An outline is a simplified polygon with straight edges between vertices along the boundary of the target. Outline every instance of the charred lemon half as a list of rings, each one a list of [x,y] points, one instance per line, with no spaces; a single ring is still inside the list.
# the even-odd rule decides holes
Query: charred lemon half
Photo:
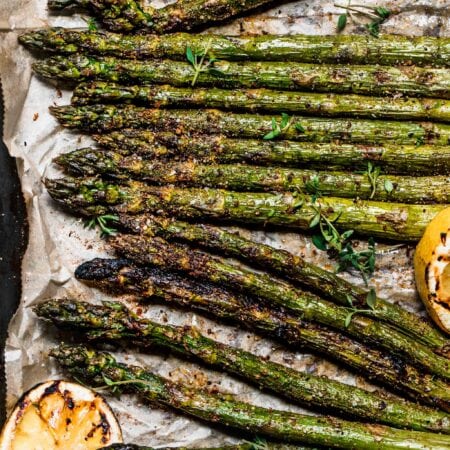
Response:
[[[422,238],[417,246],[414,258],[414,264],[416,285],[420,296],[426,307],[430,315],[439,327],[446,332],[450,334],[450,208],[446,208],[437,215],[428,225]]]
[[[4,427],[0,439],[0,450],[51,450],[55,449],[86,450],[102,448],[110,444],[123,442],[120,426],[112,410],[101,396],[93,391],[81,385],[64,381],[48,381],[33,388],[20,399]]]

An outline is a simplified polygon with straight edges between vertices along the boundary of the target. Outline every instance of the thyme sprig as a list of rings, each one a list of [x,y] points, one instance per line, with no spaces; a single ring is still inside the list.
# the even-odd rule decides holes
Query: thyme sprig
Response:
[[[285,113],[281,113],[281,118],[280,122],[277,122],[276,118],[272,116],[271,123],[272,129],[270,132],[263,136],[263,140],[270,140],[276,138],[284,133],[293,125],[298,132],[304,133],[305,131],[304,127],[299,123],[294,123],[295,118],[290,116]]]
[[[118,231],[114,228],[107,225],[112,222],[115,223],[119,222],[119,217],[114,215],[100,215],[102,216],[97,216],[85,222],[85,227],[89,229],[94,229],[97,227],[99,227],[101,231],[101,237],[105,237],[113,235]]]
[[[384,7],[376,6],[369,6],[358,4],[351,4],[350,0],[347,6],[335,3],[335,6],[347,11],[338,17],[337,28],[339,32],[345,29],[348,22],[348,18],[354,19],[352,12],[353,13],[371,19],[371,22],[364,25],[372,36],[377,37],[379,36],[380,29],[380,25],[391,15],[391,11]]]
[[[375,261],[376,255],[375,246],[375,242],[373,238],[369,238],[368,243],[368,248],[361,251],[355,251],[350,239],[355,230],[347,230],[341,233],[335,225],[343,211],[334,213],[334,217],[330,217],[328,213],[324,212],[321,205],[316,201],[320,195],[320,185],[319,178],[316,176],[311,179],[310,184],[305,186],[311,195],[311,207],[314,213],[309,223],[309,228],[317,228],[318,232],[312,236],[312,241],[316,248],[323,251],[327,251],[330,257],[338,261],[336,272],[340,272],[352,268],[360,272],[365,284],[368,285],[369,276],[372,275],[375,269]]]
[[[210,71],[214,69],[213,65],[219,59],[212,57],[206,59],[212,44],[212,37],[206,44],[203,50],[198,51],[192,50],[188,45],[186,48],[186,58],[192,66],[194,70],[194,75],[191,84],[192,88],[196,84],[198,77],[200,73]],[[215,69],[215,72],[220,72],[219,70]]]
[[[375,166],[370,162],[368,162],[368,166],[366,171],[363,173],[368,176],[368,180],[371,186],[371,193],[369,197],[369,199],[373,199],[375,195],[377,188],[377,181],[381,171],[380,167]]]
[[[365,303],[367,308],[363,309],[361,308],[357,308],[354,306],[352,298],[349,296],[347,296],[347,300],[350,306],[348,308],[349,311],[345,319],[344,325],[347,329],[349,327],[353,318],[355,314],[361,313],[366,315],[371,312],[375,311],[376,302],[377,298],[375,290],[371,288],[368,293],[366,297]]]

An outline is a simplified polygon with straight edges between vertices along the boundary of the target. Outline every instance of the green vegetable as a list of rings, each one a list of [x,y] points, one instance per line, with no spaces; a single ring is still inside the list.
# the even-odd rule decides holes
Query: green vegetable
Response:
[[[430,433],[398,430],[380,425],[376,426],[341,420],[331,417],[317,417],[267,409],[242,402],[230,395],[212,393],[192,387],[174,383],[142,368],[118,363],[112,355],[91,350],[81,345],[75,346],[62,345],[51,350],[51,354],[60,364],[74,376],[81,378],[93,386],[104,386],[117,392],[128,391],[139,394],[143,399],[160,406],[171,407],[176,410],[212,423],[218,423],[236,429],[270,438],[281,439],[285,442],[329,446],[346,449],[394,449],[399,448],[444,450],[449,448],[450,440],[447,436]]]
[[[145,83],[168,84],[180,87],[190,87],[194,78],[196,86],[228,88],[266,88],[286,90],[363,94],[370,96],[399,94],[449,99],[450,75],[448,69],[410,67],[406,70],[398,67],[367,65],[319,65],[285,61],[275,62],[234,62],[222,60],[214,60],[214,70],[197,71],[189,61],[156,60],[152,59],[144,61],[119,59],[112,57],[100,57],[79,55],[57,56],[33,63],[33,69],[38,75],[53,80],[63,80],[77,82],[90,80],[120,82],[127,84],[140,84]]]
[[[253,354],[225,344],[220,343],[203,335],[194,327],[163,325],[144,319],[133,313],[120,303],[105,303],[101,306],[67,299],[58,299],[44,302],[33,308],[39,317],[50,320],[60,328],[78,331],[91,340],[102,340],[125,341],[144,348],[156,346],[183,356],[191,357],[213,367],[239,376],[261,388],[271,391],[300,404],[342,415],[385,424],[400,428],[439,432],[450,434],[450,417],[445,413],[411,403],[379,395],[329,379],[299,372],[282,365],[268,361]]]
[[[64,54],[85,53],[93,55],[115,56],[121,58],[141,59],[162,58],[185,60],[187,47],[199,51],[203,48],[205,42],[211,41],[210,51],[216,58],[225,60],[286,61],[320,64],[332,63],[345,64],[379,64],[387,66],[406,65],[424,66],[423,65],[450,66],[450,38],[425,36],[415,37],[396,35],[383,35],[376,39],[362,35],[333,35],[329,36],[317,35],[270,35],[248,36],[229,36],[205,34],[174,33],[160,36],[135,34],[131,35],[102,32],[77,31],[72,29],[56,28],[47,28],[40,30],[27,32],[19,37],[19,41],[29,48]]]

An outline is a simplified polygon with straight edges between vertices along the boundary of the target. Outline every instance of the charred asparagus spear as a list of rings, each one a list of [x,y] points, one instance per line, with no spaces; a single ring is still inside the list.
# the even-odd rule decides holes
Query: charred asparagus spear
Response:
[[[111,354],[97,352],[82,346],[60,346],[51,350],[51,354],[61,365],[73,375],[83,379],[93,386],[104,386],[107,379],[107,386],[110,390],[135,392],[144,399],[157,406],[171,407],[176,410],[212,423],[219,423],[229,427],[292,443],[300,443],[329,446],[346,449],[392,449],[399,448],[444,450],[449,448],[450,440],[448,436],[430,433],[400,430],[380,425],[376,426],[346,421],[330,417],[317,417],[267,409],[239,401],[232,396],[189,387],[174,383],[137,366],[130,366],[118,363]]]
[[[445,122],[450,122],[450,100],[436,99],[371,97],[360,95],[327,94],[304,92],[278,91],[263,89],[249,89],[233,90],[214,88],[188,88],[168,86],[140,85],[128,86],[105,82],[81,83],[75,90],[72,99],[72,104],[77,105],[116,103],[133,103],[153,107],[196,108],[201,107],[240,111],[265,111],[265,112],[314,115],[333,117],[355,117],[402,120],[427,120]]]
[[[373,380],[410,397],[450,412],[450,385],[444,381],[421,371],[403,360],[350,338],[343,334],[311,322],[305,322],[281,310],[270,309],[245,296],[237,294],[206,282],[197,282],[166,270],[160,270],[155,267],[137,267],[127,260],[97,259],[80,264],[75,273],[77,278],[108,293],[117,293],[130,295],[145,300],[161,300],[177,306],[185,307],[211,315],[215,318],[228,321],[276,339],[295,348],[318,353],[341,363]]]
[[[280,140],[230,139],[222,135],[211,136],[186,134],[178,135],[173,132],[152,132],[143,130],[126,129],[92,137],[102,146],[125,155],[136,154],[149,159],[170,157],[183,160],[192,158],[202,163],[211,164],[249,163],[259,165],[298,167],[309,167],[313,169],[344,170],[366,170],[369,162],[381,168],[384,173],[415,175],[448,175],[450,171],[450,146],[420,145],[399,146],[386,144],[382,145],[319,144]]]
[[[122,31],[129,32],[135,30],[142,32],[163,34],[179,30],[190,30],[197,27],[223,21],[230,18],[271,2],[271,0],[216,0],[212,1],[198,0],[179,0],[175,3],[161,8],[155,8],[147,5],[143,6],[143,1],[135,0],[48,0],[49,9],[58,10],[73,6],[91,9],[107,28],[113,31]]]
[[[450,74],[447,69],[410,67],[406,70],[397,67],[362,65],[358,66],[322,65],[302,63],[282,62],[234,62],[226,61],[204,62],[203,69],[199,71],[189,62],[166,60],[150,60],[142,61],[118,59],[113,57],[98,57],[79,55],[55,56],[33,64],[34,71],[41,76],[49,79],[71,81],[101,80],[134,84],[146,83],[167,84],[175,86],[201,86],[228,88],[266,88],[290,90],[313,90],[319,92],[327,92],[363,94],[372,96],[398,93],[413,96],[419,96],[443,98],[450,98]]]
[[[279,127],[281,121],[271,116],[248,114],[237,114],[215,110],[180,110],[148,109],[131,105],[120,107],[113,105],[95,105],[83,107],[63,106],[49,108],[64,127],[73,128],[100,133],[126,128],[145,128],[155,131],[175,130],[180,133],[187,130],[194,133],[223,134],[228,137],[251,138],[261,138],[273,131],[274,120]],[[438,123],[423,122],[419,123],[413,122],[382,121],[355,119],[328,119],[324,118],[292,116],[289,121],[292,126],[285,127],[278,137],[285,139],[306,142],[337,142],[372,144],[387,142],[394,144],[425,144],[448,145],[450,141],[450,125]]]
[[[394,398],[373,393],[326,378],[299,372],[282,365],[268,361],[251,353],[213,340],[203,335],[194,327],[164,325],[141,318],[119,303],[105,303],[101,306],[67,299],[57,299],[39,304],[34,310],[39,317],[50,320],[60,328],[82,331],[84,336],[91,340],[105,339],[115,341],[124,341],[145,348],[156,346],[183,356],[193,357],[203,363],[241,377],[248,381],[303,405],[332,413],[385,424],[398,428],[405,428],[420,431],[432,431],[450,434],[450,417],[445,413]]]
[[[312,290],[318,294],[339,304],[346,306],[351,302],[356,308],[363,309],[368,294],[366,290],[350,283],[334,274],[315,265],[285,250],[280,249],[245,238],[236,233],[232,233],[216,226],[201,224],[195,224],[158,217],[140,216],[123,216],[119,217],[120,225],[129,231],[148,236],[159,236],[169,240],[173,239],[182,241],[240,259],[249,264],[281,276],[298,283]],[[373,307],[377,318],[390,323],[405,333],[433,347],[445,347],[449,345],[449,341],[436,329],[427,322],[402,308],[378,297]]]
[[[450,39],[425,36],[421,37],[409,37],[398,35],[383,35],[376,39],[363,35],[334,35],[330,36],[294,35],[231,36],[178,33],[159,36],[145,35],[124,35],[106,32],[82,31],[59,28],[47,28],[41,30],[28,32],[19,37],[19,42],[32,49],[65,54],[84,53],[135,59],[164,58],[185,60],[188,47],[196,51],[203,49],[206,42],[210,42],[210,52],[215,58],[229,60],[282,61],[303,62],[316,64],[323,63],[380,64],[388,66],[403,64],[450,66]]]
[[[448,189],[450,177],[440,176],[418,177],[407,176],[381,175],[373,182],[366,174],[360,174],[256,166],[237,164],[228,165],[200,164],[192,162],[150,161],[137,157],[123,157],[118,153],[89,149],[85,149],[58,156],[56,162],[72,173],[87,175],[103,175],[125,180],[132,178],[155,184],[173,184],[186,187],[204,187],[221,188],[239,191],[276,191],[281,192],[288,191],[314,194],[313,188],[320,191],[321,195],[348,198],[372,199],[378,201],[399,202],[417,204],[439,203],[450,204],[450,193]],[[386,190],[387,182],[391,188]]]
[[[283,281],[262,273],[257,274],[245,268],[240,268],[229,263],[223,258],[216,257],[202,251],[192,249],[182,244],[169,244],[164,239],[132,235],[119,235],[110,241],[114,249],[121,255],[143,264],[151,264],[172,270],[182,271],[188,275],[223,285],[247,294],[256,296],[269,304],[280,306],[296,314],[303,320],[316,322],[344,332],[357,339],[377,345],[393,353],[407,358],[412,362],[441,377],[450,379],[450,360],[434,354],[432,349],[410,338],[386,324],[376,320],[376,311],[372,311],[373,318],[355,314],[353,320],[348,321],[349,309],[322,299],[316,295],[297,288]],[[433,350],[440,351],[446,350],[440,347]]]
[[[114,184],[91,178],[82,179],[64,178],[55,180],[44,180],[50,195],[63,206],[74,213],[90,216],[100,216],[109,212],[137,214],[145,212],[166,214],[180,219],[209,220],[216,220],[246,224],[282,226],[300,230],[309,230],[312,219],[320,215],[334,221],[334,225],[341,230],[353,229],[357,234],[405,242],[419,240],[429,222],[446,205],[411,205],[396,203],[365,201],[356,201],[348,199],[329,197],[316,200],[293,193],[278,194],[260,193],[243,193],[214,189],[183,189],[170,186],[162,187],[150,186],[137,182]]]

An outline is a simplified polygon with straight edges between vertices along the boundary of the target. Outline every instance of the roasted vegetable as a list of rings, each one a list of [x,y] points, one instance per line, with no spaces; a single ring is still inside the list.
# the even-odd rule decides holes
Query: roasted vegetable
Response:
[[[250,382],[308,407],[337,414],[393,426],[421,431],[432,431],[450,434],[450,415],[403,401],[373,393],[326,378],[296,371],[285,366],[268,361],[253,354],[225,344],[220,343],[201,334],[200,330],[194,327],[164,325],[141,318],[119,303],[105,303],[101,306],[68,299],[58,299],[41,303],[34,309],[38,316],[52,321],[58,327],[83,332],[83,336],[93,340],[123,340],[136,346],[146,348],[156,346],[185,356],[192,357],[213,367],[239,376]]]
[[[435,176],[423,177],[380,175],[375,180],[371,180],[366,173],[361,174],[268,167],[237,164],[222,165],[208,164],[198,164],[193,162],[147,161],[134,157],[124,158],[118,153],[87,149],[64,154],[56,158],[56,162],[70,171],[85,175],[104,175],[124,180],[133,179],[141,180],[154,184],[164,184],[171,183],[179,186],[192,187],[209,187],[251,192],[266,191],[314,193],[311,186],[323,196],[331,196],[347,198],[371,199],[382,201],[418,204],[439,203],[450,204],[450,176]]]
[[[251,240],[216,226],[183,222],[159,217],[122,215],[119,219],[120,225],[128,231],[138,234],[150,236],[160,236],[168,240],[175,239],[218,252],[222,254],[240,259],[250,265],[282,276],[294,282],[298,282],[322,296],[347,307],[350,303],[361,310],[366,304],[368,291],[350,283],[334,273],[323,269],[290,252]],[[375,311],[377,319],[387,321],[408,335],[433,347],[448,347],[449,341],[426,321],[400,307],[381,298],[377,297],[369,314]]]
[[[397,35],[383,35],[376,39],[362,35],[271,35],[249,36],[225,36],[219,35],[176,33],[159,36],[149,35],[128,35],[91,31],[79,31],[61,28],[48,28],[40,30],[27,32],[19,37],[20,42],[30,48],[65,54],[84,53],[135,59],[164,58],[185,60],[187,47],[198,51],[203,48],[206,42],[210,42],[210,52],[215,58],[230,60],[281,61],[304,62],[316,64],[323,63],[381,64],[389,66],[402,64],[450,66],[450,39],[442,37],[436,38],[428,36],[412,37]]]
[[[255,332],[270,336],[298,350],[313,351],[339,362],[359,373],[415,400],[450,411],[450,385],[444,381],[415,368],[404,360],[354,340],[343,334],[311,322],[307,323],[282,310],[267,307],[242,294],[237,294],[206,282],[201,282],[186,278],[165,269],[161,270],[155,267],[137,267],[127,260],[105,259],[96,259],[81,264],[75,271],[76,278],[92,286],[99,288],[108,293],[117,293],[131,295],[140,300],[164,301],[177,306],[186,307],[241,326]]]
[[[223,21],[230,18],[271,2],[271,0],[179,0],[162,8],[156,8],[143,4],[144,0],[48,0],[48,9],[61,10],[73,6],[87,8],[91,10],[109,30],[129,32],[135,30],[142,32],[162,34],[179,30],[190,30],[197,27]]]
[[[450,122],[450,100],[437,99],[374,97],[362,95],[280,91],[265,89],[223,89],[217,88],[181,87],[149,85],[139,85],[127,86],[105,82],[81,83],[75,90],[72,99],[72,104],[79,105],[114,103],[133,103],[153,107],[190,108],[215,108],[238,111],[263,111],[278,114],[282,113],[314,115],[333,117],[354,117],[401,120],[424,120]]]
[[[283,226],[299,230],[310,230],[312,221],[318,213],[323,214],[341,231],[352,229],[358,234],[400,241],[418,241],[428,223],[446,205],[414,205],[368,201],[359,201],[331,197],[316,199],[294,193],[277,194],[261,193],[243,193],[214,189],[185,189],[168,186],[162,187],[149,186],[139,182],[132,182],[117,184],[102,181],[95,178],[64,178],[45,181],[48,192],[55,200],[74,213],[90,216],[100,216],[109,212],[136,214],[146,212],[156,212],[182,219],[207,220],[217,220],[247,224]]]
[[[118,363],[111,354],[97,352],[82,346],[68,346],[62,345],[51,350],[51,355],[74,376],[80,377],[95,386],[104,386],[117,392],[131,391],[154,404],[172,408],[176,410],[212,423],[219,423],[232,428],[287,442],[329,446],[345,449],[394,449],[399,448],[444,450],[449,448],[450,440],[448,436],[431,433],[399,430],[380,425],[376,426],[341,420],[331,417],[318,417],[268,409],[242,402],[233,396],[210,392],[192,387],[174,383],[140,367]]]
[[[49,108],[53,115],[66,127],[100,133],[126,128],[145,128],[155,131],[164,131],[171,130],[180,133],[187,131],[195,133],[222,134],[228,137],[251,138],[262,138],[273,131],[273,122],[277,123],[276,117],[251,114],[238,114],[216,110],[180,110],[148,109],[130,105],[123,107],[111,105],[96,105],[83,107],[63,106]],[[375,144],[380,143],[401,144],[425,144],[448,145],[450,141],[450,125],[445,124],[424,122],[419,123],[413,122],[382,121],[355,119],[333,119],[292,116],[289,121],[294,125],[285,128],[278,138],[306,142],[333,142]],[[304,131],[300,131],[295,125],[301,126]]]
[[[403,94],[411,96],[422,96],[449,99],[450,75],[448,69],[428,69],[416,67],[400,68],[396,67],[363,65],[325,65],[285,62],[243,62],[215,61],[211,64],[206,57],[202,67],[194,65],[188,61],[184,62],[169,60],[151,60],[141,61],[120,59],[112,57],[99,57],[80,55],[70,56],[57,56],[33,63],[33,69],[38,75],[53,80],[63,80],[75,82],[90,80],[98,80],[120,82],[128,84],[153,83],[177,86],[215,86],[223,88],[236,88],[240,87],[255,88],[266,88],[290,90],[362,94],[369,95]]]
[[[157,159],[174,158],[180,160],[192,159],[207,164],[245,163],[259,165],[298,167],[315,169],[365,171],[370,161],[382,170],[382,173],[412,175],[450,175],[450,146],[422,145],[373,145],[334,143],[302,143],[283,140],[231,139],[221,135],[192,134],[188,132],[180,135],[174,132],[154,132],[143,130],[125,129],[93,137],[101,146],[128,156],[135,154],[147,159]]]

